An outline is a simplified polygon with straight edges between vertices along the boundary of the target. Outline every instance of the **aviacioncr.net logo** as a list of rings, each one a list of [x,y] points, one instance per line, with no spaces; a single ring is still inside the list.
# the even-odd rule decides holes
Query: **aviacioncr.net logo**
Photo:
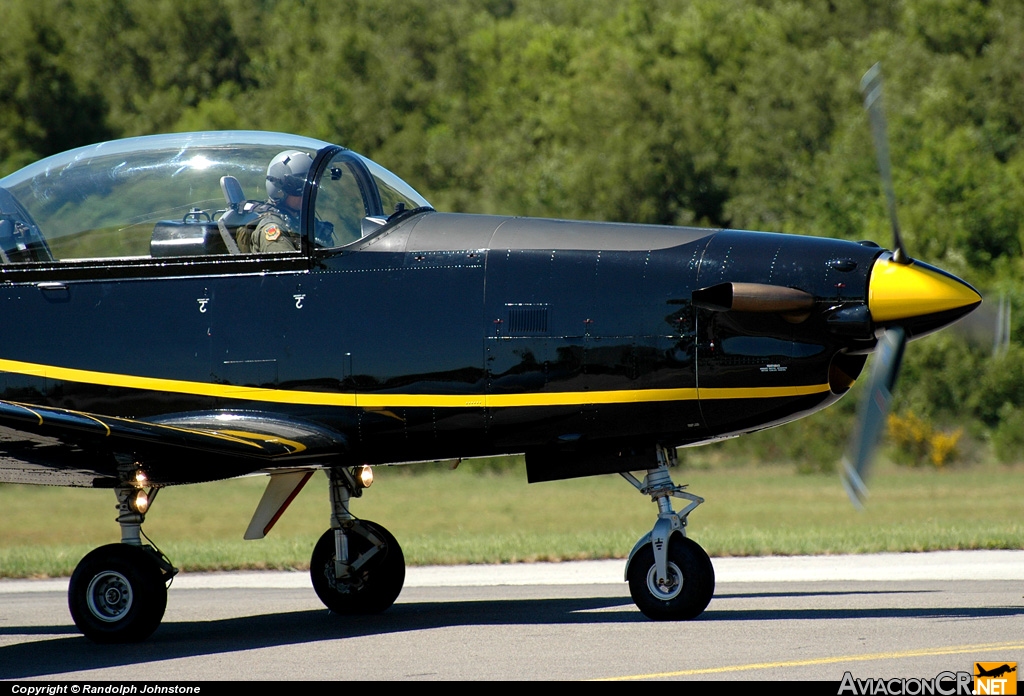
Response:
[[[877,678],[857,679],[848,670],[843,676],[837,696],[848,694],[856,696],[972,696],[972,674],[968,672],[956,672],[944,671],[932,678],[895,678],[887,679]]]

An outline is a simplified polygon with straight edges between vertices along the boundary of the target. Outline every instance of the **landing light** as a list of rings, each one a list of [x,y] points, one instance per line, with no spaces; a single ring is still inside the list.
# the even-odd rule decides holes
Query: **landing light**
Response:
[[[363,465],[358,472],[358,478],[360,485],[364,488],[369,488],[373,482],[373,473],[372,468],[368,465]]]
[[[146,491],[142,489],[137,489],[129,498],[128,503],[130,508],[135,512],[140,514],[144,514],[147,512],[150,502],[149,496]]]

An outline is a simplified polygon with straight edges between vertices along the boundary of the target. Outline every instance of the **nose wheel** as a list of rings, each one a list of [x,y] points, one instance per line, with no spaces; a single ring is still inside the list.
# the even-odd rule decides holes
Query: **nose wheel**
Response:
[[[698,617],[709,604],[714,592],[715,578],[713,566],[706,552],[685,534],[688,514],[703,502],[702,498],[685,491],[683,486],[677,486],[672,482],[668,469],[675,460],[675,451],[658,446],[658,468],[648,470],[642,482],[628,472],[621,475],[643,494],[650,495],[659,508],[658,520],[651,531],[639,540],[630,555],[625,574],[633,601],[643,614],[654,620],[688,620]],[[686,500],[690,503],[677,514],[671,503],[672,496]]]
[[[713,596],[715,580],[713,567],[707,553],[693,541],[680,535],[673,535],[669,542],[665,577],[660,577],[654,555],[653,545],[648,541],[632,558],[627,568],[627,578],[632,599],[644,615],[655,620],[688,620],[698,617],[705,609]]]

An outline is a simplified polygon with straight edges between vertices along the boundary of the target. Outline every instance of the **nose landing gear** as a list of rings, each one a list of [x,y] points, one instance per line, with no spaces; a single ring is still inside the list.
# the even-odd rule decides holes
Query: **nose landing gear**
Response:
[[[673,483],[668,468],[676,459],[674,450],[658,446],[658,467],[648,470],[642,482],[629,473],[620,474],[642,493],[650,496],[659,508],[658,518],[651,532],[642,537],[634,547],[627,562],[625,578],[629,584],[632,599],[644,615],[655,620],[686,620],[695,618],[703,612],[713,596],[715,581],[713,566],[705,550],[684,535],[688,514],[705,501]],[[672,507],[671,496],[686,500],[690,503],[677,514]]]

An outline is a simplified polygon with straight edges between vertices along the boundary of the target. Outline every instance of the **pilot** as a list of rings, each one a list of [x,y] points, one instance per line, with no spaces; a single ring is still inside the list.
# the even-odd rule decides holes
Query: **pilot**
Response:
[[[268,167],[266,179],[266,188],[268,195],[268,209],[260,217],[250,237],[249,251],[256,253],[291,252],[300,250],[300,227],[299,223],[302,194],[307,174],[313,161],[309,155],[300,151],[291,150],[280,153],[272,159]]]

